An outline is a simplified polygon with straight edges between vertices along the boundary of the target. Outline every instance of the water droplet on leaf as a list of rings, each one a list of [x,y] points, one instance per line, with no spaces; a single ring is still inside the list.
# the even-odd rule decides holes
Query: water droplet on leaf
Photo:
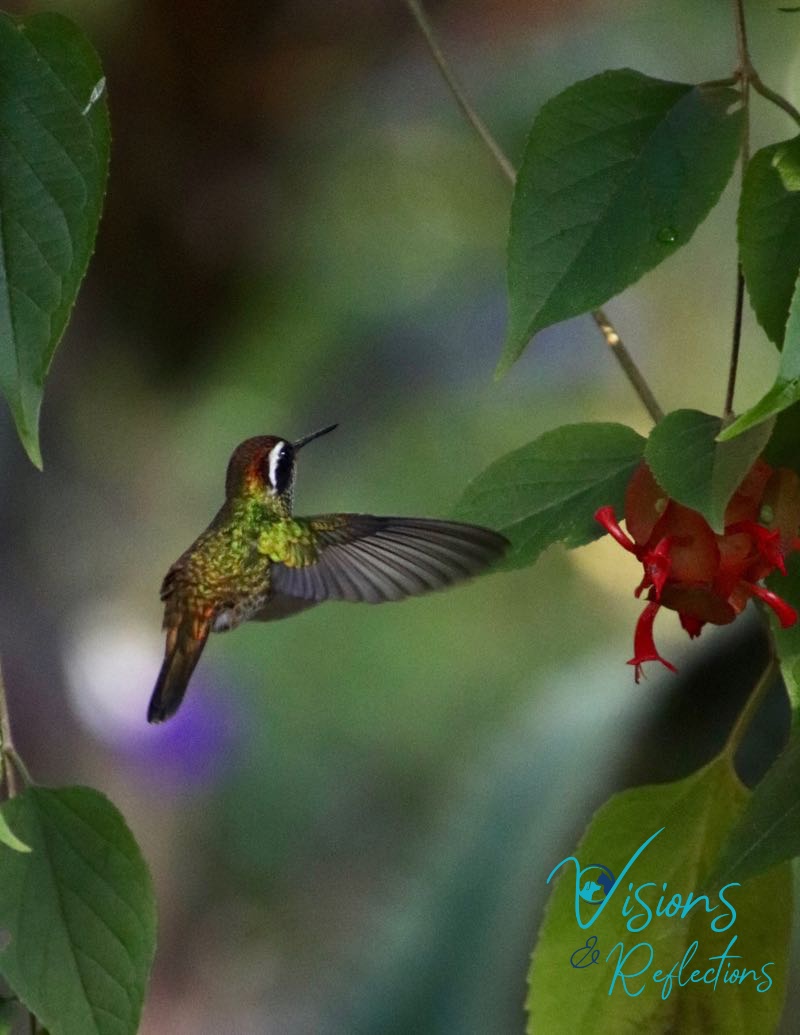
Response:
[[[660,243],[667,244],[673,244],[677,239],[677,232],[675,228],[671,226],[664,226],[657,232],[657,239]]]
[[[95,85],[92,90],[86,105],[83,109],[81,114],[86,116],[92,108],[102,96],[105,91],[106,83],[105,77],[102,77]]]

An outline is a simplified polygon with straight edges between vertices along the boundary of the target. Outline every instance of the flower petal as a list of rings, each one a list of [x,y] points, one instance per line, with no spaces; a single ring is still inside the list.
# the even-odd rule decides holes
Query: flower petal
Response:
[[[610,535],[625,549],[632,553],[637,554],[635,545],[622,529],[617,520],[612,506],[607,505],[598,509],[594,515],[594,519],[603,526]]]
[[[670,670],[676,672],[675,667],[660,656],[655,646],[653,635],[653,624],[660,605],[657,601],[650,601],[640,616],[636,626],[634,637],[634,657],[627,662],[635,667],[635,681],[639,682],[643,673],[642,666],[645,662],[658,661]]]
[[[628,531],[638,545],[645,545],[651,538],[655,527],[672,503],[656,481],[647,464],[643,461],[635,470],[628,485],[625,500],[625,520]]]
[[[747,586],[751,593],[759,598],[774,611],[782,627],[786,628],[796,623],[798,618],[798,613],[793,607],[772,591],[760,585],[755,584]]]
[[[695,638],[699,636],[705,623],[705,622],[693,615],[685,613],[679,613],[679,617],[681,625],[688,634],[690,638]]]

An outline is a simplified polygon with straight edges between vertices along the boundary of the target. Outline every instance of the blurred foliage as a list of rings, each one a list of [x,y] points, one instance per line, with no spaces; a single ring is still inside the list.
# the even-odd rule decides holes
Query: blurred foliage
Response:
[[[19,746],[39,779],[99,785],[121,806],[155,874],[161,915],[160,946],[142,1035],[331,1031],[463,1033],[522,1030],[527,960],[552,860],[561,859],[609,788],[627,779],[671,779],[710,755],[720,724],[748,682],[740,664],[717,697],[715,669],[635,688],[625,664],[638,605],[619,590],[617,552],[600,543],[570,554],[555,546],[530,570],[489,577],[446,595],[386,609],[329,605],[288,621],[213,638],[174,732],[143,729],[146,704],[160,661],[158,585],[165,569],[205,525],[221,500],[227,456],[241,439],[260,432],[299,435],[337,419],[340,429],[302,456],[297,511],[346,509],[446,516],[470,480],[498,457],[560,423],[617,419],[649,429],[588,318],[545,331],[500,386],[491,381],[505,326],[504,267],[509,191],[453,110],[401,5],[290,3],[77,2],[52,5],[79,20],[103,57],[114,136],[110,186],[96,254],[72,324],[54,365],[43,422],[46,474],[28,470],[5,415],[0,420],[3,654]],[[534,5],[517,0],[431,4],[431,12],[477,104],[517,160],[537,106],[574,79],[626,64],[663,78],[688,81],[728,75],[735,54],[726,3],[580,2]],[[719,410],[735,273],[732,196],[728,196],[687,247],[609,309],[664,404]],[[765,80],[784,88],[800,58],[783,14],[754,9],[750,42]],[[748,316],[740,401],[755,400],[770,384],[774,350]],[[71,677],[74,645],[92,643],[99,684],[95,696]],[[699,741],[668,737],[688,725],[663,702],[686,700]],[[761,758],[777,749],[782,712],[752,749]],[[121,616],[138,668],[108,632],[112,615]],[[686,647],[668,616],[662,633],[673,657]],[[772,133],[783,117],[764,110],[759,123]]]

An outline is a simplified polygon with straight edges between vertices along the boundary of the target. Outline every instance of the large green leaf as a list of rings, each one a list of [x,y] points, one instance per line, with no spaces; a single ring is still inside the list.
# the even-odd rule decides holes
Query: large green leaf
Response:
[[[800,733],[795,732],[788,746],[755,789],[743,812],[727,837],[712,878],[723,884],[732,881],[744,881],[800,854]]]
[[[4,815],[32,850],[23,854],[0,845],[0,926],[10,934],[8,944],[0,953],[0,973],[21,1000],[54,1035],[136,1035],[155,942],[155,905],[150,876],[137,846],[121,815],[102,794],[87,788],[46,789],[33,786],[1,807]]]
[[[544,105],[532,126],[516,185],[512,208],[508,258],[510,321],[499,373],[508,369],[535,333],[548,325],[597,307],[635,281],[686,243],[719,197],[732,172],[740,140],[741,111],[731,111],[740,94],[727,87],[700,87],[654,79],[631,70],[609,71],[573,85]]]
[[[764,423],[732,441],[721,443],[715,441],[722,425],[720,418],[698,411],[685,409],[669,413],[652,431],[645,450],[645,458],[656,479],[669,497],[701,513],[718,534],[724,533],[724,515],[729,500],[767,444],[772,430],[771,422]]]
[[[746,170],[740,200],[738,222],[739,252],[751,302],[757,317],[770,339],[778,345],[782,345],[792,296],[800,267],[800,135],[790,140],[764,147],[754,155]]]
[[[93,248],[107,175],[109,133],[102,69],[88,41],[71,22],[59,15],[44,12],[20,21],[0,13],[0,298],[0,388],[8,400],[22,442],[34,463],[41,467],[38,426],[44,381],[55,349],[62,334]]]
[[[800,400],[800,278],[797,279],[792,297],[777,377],[774,384],[763,397],[728,426],[719,436],[720,442],[732,439],[787,409]]]
[[[691,893],[698,896],[721,845],[748,798],[724,757],[677,783],[638,788],[615,796],[598,811],[577,849],[574,862],[567,862],[558,872],[531,965],[528,1033],[614,1035],[620,1032],[685,1032],[694,1035],[768,1035],[778,1024],[786,983],[792,888],[790,867],[783,865],[741,887],[715,885],[707,891],[709,912],[703,899],[685,914],[665,915],[663,907],[679,894],[681,911]],[[600,865],[608,867],[617,881],[604,898],[601,887],[592,891],[593,902],[582,901],[576,893],[588,880],[596,883]],[[749,971],[739,984],[730,981],[733,969]],[[661,915],[655,915],[663,894]],[[620,963],[625,983],[616,971]],[[701,980],[710,971],[708,983]]]
[[[593,518],[599,506],[610,504],[622,513],[626,486],[643,453],[645,440],[627,426],[611,423],[566,425],[551,431],[493,463],[467,487],[455,513],[458,518],[496,528],[510,539],[512,546],[502,566],[513,568],[532,564],[545,547],[558,542],[574,547],[588,543],[604,534],[604,529]]]

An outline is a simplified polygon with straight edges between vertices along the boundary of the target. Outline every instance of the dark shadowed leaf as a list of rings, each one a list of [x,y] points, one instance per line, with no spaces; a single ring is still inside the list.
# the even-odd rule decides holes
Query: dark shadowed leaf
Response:
[[[14,992],[54,1035],[136,1035],[155,942],[155,905],[150,877],[138,848],[121,815],[106,798],[94,790],[79,787],[56,789],[30,787],[20,796],[4,803],[1,811],[32,850],[23,854],[0,845],[0,928],[8,932],[8,943],[0,954],[0,972]]]
[[[547,546],[561,541],[572,548],[588,543],[606,533],[593,516],[600,506],[611,504],[621,513],[627,484],[642,455],[646,440],[624,425],[609,423],[587,423],[566,426],[553,430],[495,462],[468,486],[458,506],[456,516],[463,520],[496,528],[510,539],[512,547],[501,567],[515,568],[531,564]]]
[[[681,909],[691,892],[699,896],[721,845],[746,804],[747,796],[724,757],[677,783],[637,788],[615,796],[597,812],[574,854],[581,868],[607,866],[616,880],[607,896],[592,891],[593,902],[582,901],[576,892],[586,886],[570,861],[558,872],[532,961],[528,1002],[530,1035],[572,1035],[576,1032],[609,1035],[625,1032],[690,1032],[694,1035],[768,1033],[776,1030],[786,986],[792,891],[791,869],[785,864],[743,886],[726,888],[718,882],[708,885],[708,909],[701,899],[687,914],[656,912],[661,895],[665,904],[677,893]],[[739,984],[724,983],[736,966],[752,971]],[[596,936],[597,963],[588,965],[587,941]],[[701,982],[703,973],[722,971],[716,984]],[[575,904],[586,925],[602,902],[602,908],[590,926],[578,926]],[[638,849],[657,831],[657,835],[626,870]],[[733,939],[729,952],[742,958],[718,962]],[[600,870],[595,868],[584,876],[594,881]],[[615,972],[620,962],[625,982]]]
[[[752,306],[759,321],[770,338],[778,346],[782,346],[791,301],[800,266],[800,136],[763,148],[754,155],[747,168],[741,194],[738,219],[739,254]]]
[[[787,409],[800,400],[800,278],[795,286],[791,302],[779,367],[775,383],[761,399],[729,425],[719,436],[720,441],[730,440]]]
[[[21,441],[34,463],[41,467],[38,426],[44,381],[55,349],[65,327],[93,247],[106,181],[109,135],[102,70],[93,49],[78,29],[61,15],[43,13],[21,20],[0,14],[0,76],[3,86],[0,102],[0,386],[9,403]]]
[[[608,71],[572,86],[545,104],[533,124],[515,188],[508,251],[509,326],[499,374],[513,363],[536,332],[556,322],[594,309],[635,281],[686,243],[719,197],[732,172],[739,144],[741,112],[731,110],[740,95],[726,87],[703,88],[651,78],[631,70]]]
[[[13,1028],[14,1022],[19,1012],[17,1001],[5,998],[0,998],[0,1035],[11,1035]]]
[[[731,442],[721,443],[715,441],[722,425],[720,418],[698,411],[685,409],[674,411],[666,416],[652,431],[645,450],[645,458],[655,477],[667,495],[684,505],[700,512],[715,531],[721,534],[724,530],[724,513],[729,500],[757,458],[764,450],[772,429],[771,423],[762,424]]]
[[[764,454],[766,460],[774,466],[784,466],[792,468],[800,473],[800,404],[795,404],[778,414],[775,421],[773,432]]]
[[[726,839],[713,875],[714,880],[724,884],[730,881],[744,881],[800,854],[800,733],[795,732],[788,746],[756,787],[746,807]]]

